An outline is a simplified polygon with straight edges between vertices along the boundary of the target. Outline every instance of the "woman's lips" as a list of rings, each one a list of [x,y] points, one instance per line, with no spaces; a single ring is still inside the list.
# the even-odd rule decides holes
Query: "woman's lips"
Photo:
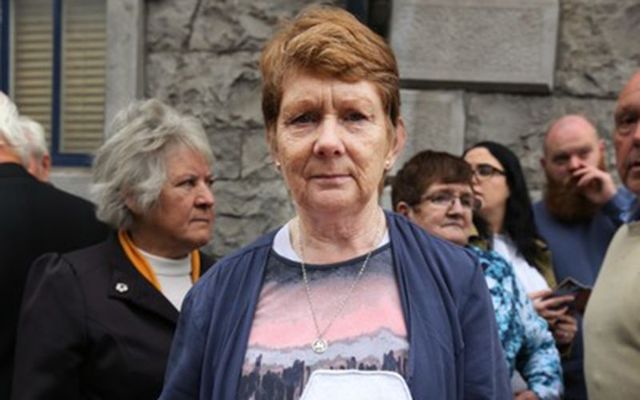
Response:
[[[209,224],[212,222],[213,218],[205,217],[196,217],[191,219],[191,222],[196,223],[204,223]]]
[[[349,179],[350,179],[350,175],[348,174],[320,174],[311,176],[312,180],[324,183],[340,183]]]

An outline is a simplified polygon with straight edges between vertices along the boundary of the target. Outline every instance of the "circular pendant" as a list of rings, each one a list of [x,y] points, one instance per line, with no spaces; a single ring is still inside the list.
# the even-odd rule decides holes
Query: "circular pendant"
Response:
[[[328,345],[327,341],[321,338],[317,338],[311,345],[312,350],[316,353],[318,354],[322,354],[323,353],[327,350],[328,346]]]

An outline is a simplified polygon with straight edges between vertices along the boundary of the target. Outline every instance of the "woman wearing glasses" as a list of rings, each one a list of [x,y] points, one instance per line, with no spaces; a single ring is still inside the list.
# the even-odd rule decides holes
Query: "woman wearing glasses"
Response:
[[[465,152],[464,158],[471,166],[474,173],[474,190],[481,203],[480,214],[488,223],[490,234],[489,246],[513,265],[517,277],[532,300],[538,313],[547,320],[558,345],[566,346],[573,341],[577,328],[576,320],[570,313],[566,303],[573,300],[572,296],[549,297],[551,287],[556,285],[549,252],[537,231],[533,217],[532,206],[522,168],[515,154],[504,146],[494,142],[486,141],[475,145]]]
[[[538,316],[524,290],[517,280],[510,264],[494,251],[467,246],[473,229],[472,217],[478,204],[472,189],[473,171],[463,159],[446,153],[430,151],[424,151],[417,154],[405,164],[395,177],[392,189],[392,200],[394,209],[436,236],[471,249],[479,259],[492,299],[501,342],[511,376],[517,370],[525,379],[527,386],[513,390],[517,399],[555,399],[560,397],[562,389],[560,358],[546,322]],[[516,355],[519,361],[516,367]]]

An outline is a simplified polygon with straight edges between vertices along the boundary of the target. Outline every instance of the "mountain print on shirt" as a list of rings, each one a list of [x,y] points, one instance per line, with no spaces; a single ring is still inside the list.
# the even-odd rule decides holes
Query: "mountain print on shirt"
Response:
[[[390,247],[385,245],[373,253],[360,280],[350,296],[342,313],[334,321],[324,336],[330,345],[324,354],[315,354],[310,345],[317,337],[302,278],[300,264],[271,253],[264,282],[256,310],[247,348],[238,395],[239,399],[272,400],[299,399],[312,372],[318,369],[349,369],[394,371],[406,377],[409,345],[399,295],[392,264]],[[314,308],[321,329],[325,328],[332,319],[362,266],[365,256],[342,263],[320,266],[308,265],[307,270]]]

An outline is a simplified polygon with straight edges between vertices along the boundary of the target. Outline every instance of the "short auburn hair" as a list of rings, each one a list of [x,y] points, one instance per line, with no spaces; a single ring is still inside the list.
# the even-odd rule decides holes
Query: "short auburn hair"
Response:
[[[400,104],[398,67],[393,52],[383,38],[361,23],[350,13],[338,7],[313,5],[302,10],[295,18],[284,25],[274,35],[264,48],[261,55],[260,66],[263,81],[262,94],[262,111],[268,135],[273,132],[278,118],[284,89],[283,84],[288,75],[296,72],[303,71],[348,82],[369,81],[375,85],[391,123],[395,127],[398,121]],[[268,142],[272,146],[272,139],[269,135]]]
[[[420,203],[424,194],[435,183],[454,184],[467,184],[472,188],[473,171],[471,167],[463,158],[444,152],[426,150],[418,153],[403,165],[393,180],[391,197],[393,209],[396,210],[398,205],[401,201],[412,207]]]

